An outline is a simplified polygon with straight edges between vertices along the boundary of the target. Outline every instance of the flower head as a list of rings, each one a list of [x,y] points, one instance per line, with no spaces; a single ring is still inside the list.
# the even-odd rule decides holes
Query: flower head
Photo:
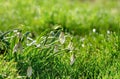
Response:
[[[110,31],[108,29],[107,34],[110,34]]]
[[[19,42],[14,46],[13,51],[14,53],[20,51],[18,52],[22,52],[23,46],[22,48],[22,44],[23,43]]]
[[[32,67],[30,65],[27,70],[27,77],[30,77],[32,74]]]
[[[93,30],[94,34],[96,31],[95,27]]]
[[[65,42],[65,37],[64,32],[61,32],[59,36],[59,40],[61,44],[64,44]]]
[[[76,55],[72,54],[70,60],[70,65],[73,65],[75,61],[75,56]]]
[[[71,41],[68,46],[68,50],[72,51],[73,49],[73,43]]]
[[[82,45],[83,49],[85,46],[83,43]]]

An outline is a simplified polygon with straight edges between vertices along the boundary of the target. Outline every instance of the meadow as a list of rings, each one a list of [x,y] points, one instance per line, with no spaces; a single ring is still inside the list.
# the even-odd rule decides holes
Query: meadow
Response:
[[[19,0],[0,0],[0,79],[119,79],[120,77],[120,0],[23,0],[25,1]]]

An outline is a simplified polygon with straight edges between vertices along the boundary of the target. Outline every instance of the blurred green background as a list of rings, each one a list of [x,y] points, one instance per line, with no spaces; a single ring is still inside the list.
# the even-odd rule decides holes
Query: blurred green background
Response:
[[[107,30],[113,31],[117,31],[118,27],[119,27],[120,17],[120,0],[23,0],[0,0],[0,30],[3,31],[9,30],[11,29],[20,28],[22,29],[31,31],[36,34],[36,35],[41,33],[41,31],[47,30],[45,29],[51,30],[57,26],[62,26],[67,31],[74,34],[88,34],[90,29],[96,28],[98,31],[103,33]]]

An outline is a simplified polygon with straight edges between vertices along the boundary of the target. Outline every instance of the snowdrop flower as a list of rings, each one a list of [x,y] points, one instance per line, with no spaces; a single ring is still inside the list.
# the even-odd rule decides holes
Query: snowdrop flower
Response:
[[[41,45],[42,44],[37,44],[36,46],[38,49]]]
[[[93,30],[94,34],[96,31],[95,27]]]
[[[22,37],[22,33],[20,32],[17,33],[19,39],[23,38]]]
[[[107,34],[110,34],[110,31],[108,29]]]
[[[52,36],[54,36],[55,35],[53,31],[51,31],[50,34]]]
[[[13,51],[14,53],[19,51],[21,53],[23,48],[22,45],[22,44],[23,43],[19,42],[14,46]]]
[[[65,39],[64,32],[61,32],[59,36],[59,40],[61,44],[64,44],[65,43]]]
[[[59,50],[58,51],[58,46],[55,46],[54,48],[54,52],[58,52]]]
[[[73,43],[71,41],[68,46],[68,50],[72,51],[73,49]]]
[[[82,45],[83,49],[85,46],[83,43]]]
[[[32,74],[32,67],[30,65],[27,70],[27,77],[30,77]]]
[[[73,53],[70,59],[70,65],[73,65],[75,61],[75,55]]]

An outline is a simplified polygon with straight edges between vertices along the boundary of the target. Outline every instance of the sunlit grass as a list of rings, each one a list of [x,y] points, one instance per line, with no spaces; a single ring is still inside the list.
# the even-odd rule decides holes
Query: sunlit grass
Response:
[[[21,37],[20,37],[14,33],[14,31],[9,32],[4,38],[3,41],[6,37],[8,40],[5,40],[11,44],[7,46],[11,48],[5,49],[3,50],[9,51],[4,54],[5,58],[3,59],[2,59],[1,63],[2,65],[2,61],[13,62],[10,64],[16,63],[13,67],[18,73],[17,75],[16,72],[13,72],[13,75],[15,75],[22,78],[25,77],[38,78],[36,77],[43,78],[91,78],[118,78],[119,72],[119,68],[120,64],[118,60],[120,59],[119,54],[120,56],[118,49],[117,51],[118,45],[118,34],[117,36],[115,32],[111,32],[108,35],[106,31],[106,35],[102,34],[98,34],[97,31],[92,33],[91,29],[91,34],[84,36],[80,37],[72,36],[67,33],[66,32],[64,36],[63,33],[61,38],[61,36],[62,30],[55,30],[49,33],[45,32],[43,36],[41,35],[36,38],[37,39],[33,39],[27,34],[29,33],[24,33],[24,35],[21,31]],[[23,48],[21,50],[21,45],[20,47],[18,45],[16,49],[20,49],[20,50],[21,51],[17,50],[14,53],[15,47],[18,42],[21,42],[21,44]],[[2,76],[5,73],[1,73],[1,77],[4,78],[6,77]],[[9,65],[5,65],[6,68]],[[6,45],[7,43],[2,42]],[[12,38],[8,38],[6,36],[10,37]],[[23,41],[18,41],[21,39]],[[10,76],[12,79],[12,75]]]
[[[64,1],[60,0],[49,0],[51,1],[46,0],[42,1],[34,0],[28,0],[24,1],[18,0],[1,0],[0,3],[0,61],[0,79],[24,79],[28,78],[33,79],[113,79],[119,79],[120,71],[120,53],[119,48],[120,43],[119,42],[120,26],[119,22],[120,22],[119,0],[113,0],[115,1],[110,0],[106,1],[102,0],[93,0],[89,1],[79,0],[68,0]]]

